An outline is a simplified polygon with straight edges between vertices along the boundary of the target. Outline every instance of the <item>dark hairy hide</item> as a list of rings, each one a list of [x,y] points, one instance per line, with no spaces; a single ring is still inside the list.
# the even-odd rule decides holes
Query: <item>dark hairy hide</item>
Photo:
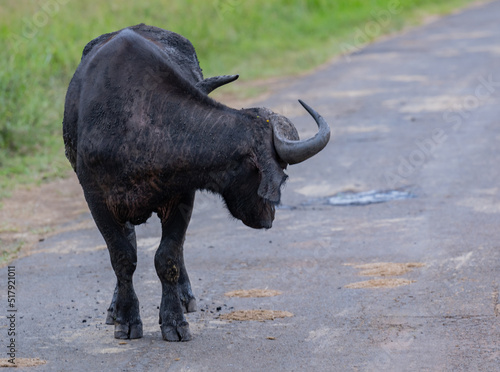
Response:
[[[107,324],[115,324],[115,338],[137,338],[142,336],[142,323],[139,313],[139,303],[132,284],[132,278],[137,262],[137,247],[134,226],[144,222],[155,212],[162,222],[162,239],[155,257],[155,267],[162,284],[160,320],[163,339],[171,341],[188,341],[191,337],[183,312],[196,311],[196,304],[183,259],[183,242],[190,219],[196,190],[205,190],[221,195],[231,215],[253,228],[271,228],[275,215],[275,207],[280,201],[282,187],[287,177],[284,172],[287,164],[277,153],[275,143],[279,143],[290,163],[302,162],[311,151],[299,142],[300,154],[294,152],[298,135],[291,121],[264,108],[234,110],[213,100],[207,94],[219,86],[235,80],[238,75],[226,75],[204,79],[194,48],[186,38],[172,32],[142,24],[100,36],[88,43],[83,52],[81,62],[70,83],[66,97],[63,130],[66,155],[77,175],[93,217],[107,244],[117,283],[108,312]],[[318,126],[321,118],[314,112]]]

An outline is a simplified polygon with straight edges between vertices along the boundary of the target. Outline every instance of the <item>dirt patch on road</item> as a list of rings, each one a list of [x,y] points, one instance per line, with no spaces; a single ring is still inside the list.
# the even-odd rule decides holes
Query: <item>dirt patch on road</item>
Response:
[[[225,320],[248,321],[260,321],[273,320],[277,318],[293,317],[295,315],[286,311],[262,310],[241,310],[221,315],[219,319]]]
[[[358,275],[367,276],[399,276],[404,274],[410,271],[415,268],[422,267],[426,265],[422,263],[399,263],[382,262],[374,263],[356,265],[346,264],[352,266],[357,269],[363,270]]]
[[[401,286],[408,285],[416,281],[411,280],[398,278],[392,278],[388,279],[376,279],[365,281],[353,283],[346,285],[345,288],[353,289],[374,288],[393,288]]]
[[[251,289],[249,290],[237,290],[225,293],[225,296],[230,297],[250,298],[271,297],[279,295],[283,294],[282,293],[282,292],[277,290],[263,289]]]
[[[15,362],[14,364],[10,363],[8,359],[4,358],[3,358],[1,359],[0,360],[0,367],[20,367],[18,368],[27,367],[34,367],[40,365],[46,364],[47,362],[38,358],[15,358]]]
[[[344,265],[353,267],[361,270],[358,275],[365,276],[382,277],[382,279],[375,279],[352,283],[345,286],[345,288],[353,289],[370,288],[393,288],[410,284],[416,281],[400,278],[387,278],[385,277],[399,276],[403,275],[411,271],[415,268],[419,268],[425,266],[425,264],[416,262],[404,263],[378,262],[377,263],[361,264],[344,264]]]

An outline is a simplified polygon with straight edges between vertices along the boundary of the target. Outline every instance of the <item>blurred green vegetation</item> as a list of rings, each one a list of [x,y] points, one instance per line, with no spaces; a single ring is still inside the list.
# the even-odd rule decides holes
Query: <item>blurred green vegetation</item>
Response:
[[[2,0],[0,9],[0,198],[19,184],[38,182],[66,175],[70,168],[65,158],[61,136],[61,125],[65,92],[86,43],[99,35],[139,23],[145,23],[174,31],[185,36],[194,44],[205,76],[239,73],[242,80],[288,75],[314,68],[338,53],[346,51],[346,45],[361,47],[354,40],[369,41],[383,34],[397,30],[408,24],[418,24],[427,14],[444,14],[473,1],[471,0],[452,0],[440,3],[430,0],[210,0],[144,0],[140,1],[118,0],[111,2],[91,0]],[[356,39],[361,31],[364,37]]]

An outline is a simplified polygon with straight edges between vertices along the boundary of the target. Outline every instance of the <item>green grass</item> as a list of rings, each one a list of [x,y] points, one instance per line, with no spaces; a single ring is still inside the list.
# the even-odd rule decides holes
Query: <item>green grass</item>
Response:
[[[112,2],[65,0],[3,0],[0,6],[0,139],[0,198],[19,184],[38,182],[67,174],[70,168],[65,158],[61,137],[61,125],[65,91],[86,43],[99,35],[142,22],[175,31],[189,38],[196,48],[205,76],[239,73],[242,80],[290,75],[314,68],[339,53],[346,51],[346,45],[361,46],[354,43],[356,32],[363,31],[378,12],[388,10],[389,0],[207,0],[152,0],[134,1],[116,0]],[[390,14],[390,19],[376,32],[365,32],[366,42],[383,34],[397,30],[409,24],[416,24],[427,14],[443,14],[473,1],[470,0],[452,0],[436,4],[433,0],[400,0],[399,12]]]
[[[19,253],[22,249],[24,245],[24,241],[20,240],[13,242],[5,242],[0,238],[0,268],[3,267],[13,260],[17,258]]]

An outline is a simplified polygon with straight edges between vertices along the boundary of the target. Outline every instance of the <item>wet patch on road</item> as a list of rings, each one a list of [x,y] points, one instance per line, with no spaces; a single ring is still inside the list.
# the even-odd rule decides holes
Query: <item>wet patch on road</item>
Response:
[[[383,106],[389,109],[395,110],[401,113],[420,114],[426,112],[446,112],[450,107],[454,107],[457,105],[462,106],[463,102],[467,100],[467,96],[447,95],[434,96],[416,97],[410,101],[406,101],[405,99],[397,98],[387,100],[381,103]]]
[[[252,289],[248,290],[238,290],[232,291],[225,293],[225,296],[230,297],[250,298],[271,297],[279,295],[283,294],[282,293],[282,292],[277,290],[263,289]]]
[[[415,268],[420,268],[425,266],[425,264],[416,262],[406,263],[377,262],[379,263],[361,264],[343,264],[347,266],[352,266],[357,269],[360,269],[359,275],[366,276],[383,277],[380,279],[373,279],[365,281],[357,282],[346,285],[345,288],[353,289],[368,288],[393,288],[410,284],[416,281],[400,278],[385,278],[391,276],[398,276],[403,275],[411,271]]]
[[[224,320],[247,321],[259,321],[274,320],[278,318],[294,317],[294,314],[287,311],[265,310],[239,310],[230,313],[221,315],[220,319]]]
[[[109,354],[126,352],[128,350],[122,347],[111,347],[109,348],[103,348],[98,351],[99,353],[104,354]],[[127,345],[127,342],[120,342],[117,344],[122,345]]]
[[[410,192],[402,190],[371,190],[373,191],[359,192],[341,192],[331,196],[312,200],[302,203],[303,206],[317,205],[348,206],[357,206],[373,204],[399,200],[411,199],[416,197],[416,195]]]

